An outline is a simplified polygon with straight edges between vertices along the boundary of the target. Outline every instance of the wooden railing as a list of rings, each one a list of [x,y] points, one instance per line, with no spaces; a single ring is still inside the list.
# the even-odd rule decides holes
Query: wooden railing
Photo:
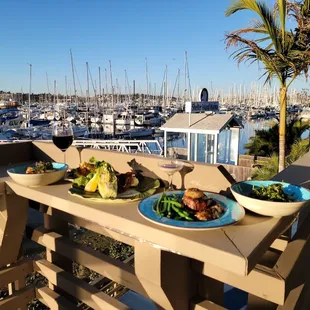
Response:
[[[248,276],[242,276],[195,260],[139,240],[138,236],[125,234],[117,230],[102,226],[70,212],[64,212],[41,203],[39,197],[31,197],[31,201],[16,194],[6,185],[5,168],[10,164],[48,158],[58,161],[62,160],[62,154],[49,144],[36,142],[37,143],[14,144],[14,149],[6,145],[0,147],[3,168],[0,183],[0,288],[8,287],[8,296],[0,300],[0,310],[26,309],[29,302],[36,298],[52,309],[80,309],[78,301],[94,309],[130,309],[117,298],[127,289],[131,290],[151,299],[158,308],[169,309],[223,309],[223,282],[249,292],[249,305],[257,309],[264,309],[264,305],[276,310],[277,305],[284,305],[282,309],[309,309],[307,285],[310,276],[307,268],[310,249],[309,243],[310,235],[310,218],[306,217],[293,238],[283,236],[275,241],[262,257],[261,263],[255,266]],[[133,246],[135,250],[135,256],[123,262],[115,260],[110,257],[87,246],[75,243],[70,237],[68,224],[78,226]],[[181,175],[175,178],[175,184],[178,188],[195,186],[216,192],[225,192],[233,180],[221,166],[196,164],[191,179]],[[70,166],[76,166],[80,160],[85,160],[94,155],[99,159],[106,159],[120,171],[126,171],[128,161],[133,157],[129,154],[117,154],[107,151],[85,150],[81,152],[71,147],[67,156]],[[101,275],[100,281],[105,284],[103,290],[93,283],[88,283],[75,277],[72,273],[72,261],[80,264]],[[23,236],[42,246],[46,252],[46,256],[23,257],[22,242]],[[44,225],[34,228],[27,226],[28,207],[44,214]],[[148,168],[145,173],[151,175],[157,163],[153,156],[140,156],[138,161],[144,167]],[[48,281],[46,285],[35,286],[27,280],[27,275],[37,272]],[[144,267],[153,263],[154,268],[152,272]],[[11,157],[2,152],[11,152]],[[164,172],[160,177],[165,178]]]

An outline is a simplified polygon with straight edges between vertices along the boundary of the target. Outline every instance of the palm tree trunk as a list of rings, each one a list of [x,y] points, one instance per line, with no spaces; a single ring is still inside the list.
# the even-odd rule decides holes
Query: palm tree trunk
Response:
[[[284,86],[280,88],[280,114],[279,135],[279,172],[285,169],[285,155],[286,145],[285,141],[286,131],[286,120],[287,100],[287,88],[288,87]]]

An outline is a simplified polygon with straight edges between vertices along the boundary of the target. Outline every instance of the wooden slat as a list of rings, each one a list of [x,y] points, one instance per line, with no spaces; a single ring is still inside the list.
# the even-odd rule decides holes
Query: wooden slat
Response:
[[[87,283],[75,277],[71,274],[56,266],[50,263],[44,259],[34,260],[34,270],[40,273],[47,278],[50,282],[91,307],[96,310],[102,310],[100,309],[110,310],[114,310],[118,309],[121,310],[130,309],[122,303],[103,293],[97,289],[93,287]]]
[[[62,296],[61,296],[47,287],[42,287],[40,288],[36,288],[35,293],[36,291],[36,298],[52,310],[70,310],[79,309],[78,307],[70,302]]]
[[[61,255],[79,263],[92,270],[100,274],[145,296],[148,296],[136,275],[133,267],[120,261],[115,260],[110,257],[83,245],[77,244],[62,236],[54,232],[49,232],[41,227],[34,230],[32,236],[32,240],[55,252],[61,253]]]
[[[34,208],[34,209],[51,216],[64,220],[69,223],[75,225],[82,227],[97,233],[111,238],[120,241],[129,245],[134,246],[134,239],[127,236],[123,234],[121,234],[115,231],[108,229],[93,222],[88,221],[80,217],[75,216],[71,214],[58,210],[42,204],[40,204],[39,208]]]
[[[28,215],[28,203],[27,199],[20,197],[13,193],[6,193],[0,197],[0,208],[7,218],[5,226],[3,231],[3,236],[0,249],[0,267],[13,263],[18,259],[19,252],[26,223]],[[0,179],[0,184],[4,180]]]
[[[2,243],[3,237],[3,231],[0,230],[0,248]],[[0,249],[0,251],[1,251],[1,250]]]
[[[27,308],[27,304],[32,301],[35,297],[35,290],[32,286],[28,286],[28,287],[16,292],[12,295],[0,301],[0,309],[3,310],[13,310],[17,309],[26,310]]]
[[[263,266],[258,265],[255,269],[252,270],[248,276],[238,276],[232,272],[228,272],[215,266],[209,264],[193,261],[192,264],[192,268],[200,274],[203,274],[240,289],[278,304],[283,306],[285,298],[285,282],[282,277],[277,274],[273,269],[267,268]]]
[[[0,269],[0,287],[6,286],[10,283],[14,282],[19,279],[23,278],[28,274],[32,273],[33,271],[33,265],[31,260],[29,259],[25,259],[27,260],[20,261],[8,267],[3,267],[5,268]]]
[[[0,231],[4,231],[6,225],[7,219],[5,215],[0,211]]]
[[[210,301],[206,300],[198,303],[192,303],[191,306],[191,310],[225,310],[227,309],[214,303]]]
[[[288,296],[283,309],[304,309],[297,306],[301,301],[303,291],[307,289],[310,284],[310,271],[308,267],[309,263],[310,255],[310,215],[305,218],[303,223],[289,243],[285,251],[281,255],[274,269],[285,279],[286,285],[286,295]]]
[[[285,238],[279,238],[275,240],[270,247],[274,249],[278,250],[282,252],[285,250],[288,244],[289,240],[288,238],[284,239]]]
[[[188,310],[190,306],[190,301],[195,294],[196,296],[196,282],[194,281],[192,273],[190,269],[190,260],[183,256],[161,250],[144,243],[136,242],[135,247],[135,272],[147,293],[149,298],[155,302],[164,309],[169,310],[175,309],[180,310]]]

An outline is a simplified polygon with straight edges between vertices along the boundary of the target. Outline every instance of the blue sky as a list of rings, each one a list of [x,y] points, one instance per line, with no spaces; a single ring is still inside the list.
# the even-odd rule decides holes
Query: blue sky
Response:
[[[69,50],[72,49],[75,64],[84,92],[86,88],[86,73],[85,62],[89,61],[92,77],[98,81],[98,66],[102,71],[102,80],[104,80],[104,68],[109,69],[109,60],[112,61],[113,78],[124,88],[124,70],[126,69],[130,82],[135,78],[137,90],[146,88],[145,75],[145,60],[147,56],[150,81],[159,89],[161,85],[166,63],[168,67],[168,84],[173,87],[179,67],[183,75],[184,50],[188,52],[188,60],[192,87],[202,86],[210,88],[211,82],[213,87],[227,90],[234,84],[257,82],[261,73],[256,64],[249,67],[245,65],[238,66],[229,56],[230,52],[225,50],[223,39],[225,33],[247,25],[251,16],[244,12],[228,18],[223,15],[231,0],[220,0],[216,1],[204,0],[48,0],[1,0],[1,7],[0,84],[0,89],[18,91],[23,87],[24,92],[28,92],[28,62],[33,65],[33,92],[47,92],[46,73],[47,71],[51,90],[54,79],[58,81],[60,93],[64,91],[65,75],[68,79],[68,84],[72,86],[72,79]],[[301,79],[292,86],[299,89],[308,85]],[[185,76],[181,75],[182,82]]]

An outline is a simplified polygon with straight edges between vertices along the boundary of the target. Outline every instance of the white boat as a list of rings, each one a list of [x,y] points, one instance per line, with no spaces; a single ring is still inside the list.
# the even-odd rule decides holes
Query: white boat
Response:
[[[74,135],[75,138],[80,137],[82,137],[87,136],[88,132],[88,128],[87,127],[82,125],[83,126],[73,126],[75,125],[72,126]]]
[[[163,120],[164,119],[160,116],[152,113],[148,113],[146,114],[137,114],[135,117],[135,124],[138,126],[151,126],[151,127],[155,126],[159,126]]]
[[[125,126],[130,125],[134,123],[134,120],[132,120],[132,117],[130,113],[126,111],[125,112],[121,112],[115,120],[115,124],[117,125],[121,125]]]
[[[94,117],[91,117],[91,123],[100,123],[101,121],[100,117],[96,116],[92,116]]]
[[[135,128],[137,129],[132,129],[127,131],[124,133],[124,137],[131,139],[133,138],[148,137],[153,135],[154,129],[150,128]]]
[[[102,123],[105,124],[113,124],[114,122],[114,114],[104,114],[102,119]]]
[[[80,126],[72,125],[73,132],[74,138],[83,137],[88,135],[88,128],[85,126]],[[42,130],[42,139],[46,139],[48,140],[52,139],[52,127],[51,127],[44,130]]]
[[[20,110],[12,109],[5,109],[0,111],[0,128],[2,132],[12,129],[20,128],[24,120],[22,116],[19,111]]]

